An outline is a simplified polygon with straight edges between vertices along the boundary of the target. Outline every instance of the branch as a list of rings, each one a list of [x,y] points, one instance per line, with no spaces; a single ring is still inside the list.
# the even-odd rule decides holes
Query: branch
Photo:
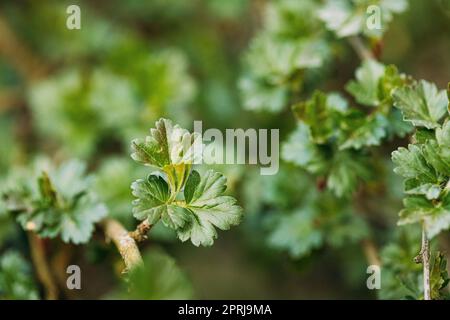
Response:
[[[13,108],[14,107],[19,106],[24,102],[19,93],[18,90],[11,89],[4,90],[0,91],[0,114]]]
[[[375,59],[373,53],[369,50],[367,48],[364,44],[359,36],[353,36],[348,38],[348,40],[350,44],[353,48],[361,60]]]
[[[153,225],[150,224],[147,219],[146,219],[137,226],[136,230],[133,231],[128,234],[138,243],[143,241],[147,239],[147,234],[152,227]]]
[[[140,252],[134,239],[130,236],[128,231],[117,221],[113,219],[105,219],[102,223],[105,235],[107,240],[112,240],[117,248],[124,261],[126,267],[126,271],[131,270],[137,266],[143,264],[142,258]]]
[[[51,261],[51,266],[54,273],[55,279],[62,290],[66,298],[73,300],[78,299],[76,290],[72,290],[68,289],[67,284],[67,275],[66,271],[67,267],[70,263],[71,259],[73,255],[74,245],[62,243],[58,250]]]
[[[370,265],[374,265],[381,266],[381,261],[379,257],[378,250],[375,244],[372,240],[367,238],[362,240],[361,243],[366,259],[369,264]]]
[[[424,226],[422,226],[422,242],[421,249],[419,255],[414,258],[414,262],[423,264],[423,280],[424,296],[424,300],[431,300],[431,294],[430,271],[430,246]]]
[[[45,289],[46,293],[46,300],[54,300],[58,299],[58,289],[51,274],[49,266],[46,259],[45,251],[43,245],[42,239],[32,232],[28,232],[28,237],[32,259],[34,264],[37,275],[40,281],[43,285]]]

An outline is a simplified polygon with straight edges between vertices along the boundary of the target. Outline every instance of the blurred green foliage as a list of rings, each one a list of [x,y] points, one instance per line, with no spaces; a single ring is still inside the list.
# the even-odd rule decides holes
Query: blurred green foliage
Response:
[[[104,242],[100,231],[94,229],[94,221],[87,223],[82,236],[68,233],[65,239],[77,242],[92,239],[88,246],[64,247],[59,236],[52,240],[47,252],[53,260],[59,251],[73,252],[70,262],[86,267],[85,276],[96,283],[96,289],[82,290],[76,298],[119,297],[145,299],[189,298],[280,298],[380,298],[385,299],[422,298],[422,271],[413,259],[420,251],[420,233],[416,226],[397,227],[397,213],[402,209],[403,183],[393,172],[389,153],[407,144],[414,126],[402,120],[401,110],[408,121],[427,125],[411,138],[420,145],[419,165],[431,168],[422,158],[434,152],[443,155],[445,162],[431,163],[434,180],[424,188],[418,185],[410,164],[415,148],[401,149],[404,157],[395,161],[405,179],[407,197],[403,214],[410,222],[425,206],[427,215],[448,206],[448,193],[442,192],[447,175],[448,122],[442,122],[446,98],[437,90],[447,85],[450,68],[449,11],[441,1],[279,0],[105,1],[1,1],[0,20],[7,23],[19,41],[44,70],[36,79],[29,68],[22,68],[12,54],[0,54],[0,192],[15,190],[14,204],[3,196],[0,200],[0,299],[38,299],[37,278],[30,270],[23,227],[30,226],[29,214],[19,220],[4,214],[7,205],[25,204],[41,213],[54,209],[52,192],[37,189],[39,176],[44,187],[42,170],[32,174],[33,163],[43,155],[60,164],[77,157],[87,164],[86,173],[92,177],[88,191],[97,194],[96,204],[105,203],[111,216],[133,230],[131,182],[153,173],[130,160],[130,139],[145,136],[158,118],[165,117],[191,130],[193,120],[202,120],[205,128],[280,128],[282,162],[277,176],[261,176],[256,168],[240,166],[211,166],[227,176],[227,193],[237,198],[244,208],[243,223],[207,249],[179,245],[170,229],[158,225],[150,232],[151,242],[144,246],[146,267],[129,276],[128,284],[120,284],[116,256],[112,247],[89,247]],[[376,293],[365,288],[367,260],[362,243],[369,240],[376,244],[382,265],[382,288]],[[73,170],[74,177],[63,177],[61,183],[69,186],[60,188],[48,171],[49,180],[56,192],[75,191],[63,197],[78,202],[81,189],[87,189],[84,172]],[[436,253],[433,257],[433,286],[436,296],[446,298],[444,257]],[[67,5],[77,3],[82,9],[82,30],[69,30],[65,27]],[[382,16],[382,30],[368,30],[365,23],[367,5],[380,5]],[[350,42],[356,35],[378,59],[360,62]],[[49,226],[52,236],[65,234],[63,220],[67,210]],[[418,107],[415,101],[438,96],[437,110]],[[424,84],[422,90],[410,86],[414,78],[437,83],[436,89]],[[448,254],[441,244],[450,242],[445,232],[432,248]],[[401,85],[408,86],[397,92],[395,105],[390,90]],[[447,218],[437,222],[436,232],[448,226]],[[96,263],[88,268],[85,259],[92,254]],[[152,242],[157,242],[164,250],[155,250]],[[209,167],[198,170],[203,177]],[[127,288],[134,282],[134,290],[128,293]]]

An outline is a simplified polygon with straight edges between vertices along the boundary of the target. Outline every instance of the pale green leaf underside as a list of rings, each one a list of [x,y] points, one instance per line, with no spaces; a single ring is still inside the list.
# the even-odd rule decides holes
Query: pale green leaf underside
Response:
[[[439,91],[435,85],[426,81],[422,80],[413,86],[399,88],[393,92],[394,105],[401,110],[405,121],[410,121],[416,126],[422,126],[432,130],[440,126],[439,122],[447,111],[448,99],[445,91],[441,90]]]

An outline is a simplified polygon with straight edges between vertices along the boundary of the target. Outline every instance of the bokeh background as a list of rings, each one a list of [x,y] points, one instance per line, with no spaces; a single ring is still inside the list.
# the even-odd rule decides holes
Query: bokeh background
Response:
[[[252,0],[53,1],[18,1],[2,0],[0,6],[0,179],[7,177],[15,167],[30,164],[37,155],[45,155],[58,161],[73,158],[85,160],[96,177],[96,188],[114,216],[130,229],[137,225],[131,214],[130,183],[147,172],[129,158],[129,143],[132,138],[144,136],[161,116],[192,130],[193,120],[202,120],[205,128],[279,128],[282,142],[296,126],[288,102],[277,113],[245,109],[245,87],[241,84],[253,66],[249,52],[252,42],[265,28],[268,8],[276,8],[284,1]],[[205,248],[178,241],[172,233],[158,225],[152,232],[142,251],[163,250],[169,254],[188,278],[195,298],[216,299],[337,299],[399,298],[405,295],[398,279],[402,272],[421,272],[410,261],[419,248],[401,245],[418,238],[415,229],[405,235],[396,225],[397,213],[401,207],[402,187],[400,180],[386,170],[383,187],[372,183],[370,192],[359,196],[353,207],[363,212],[362,217],[341,219],[318,232],[310,219],[284,220],[286,213],[302,209],[310,194],[328,204],[327,196],[320,195],[320,185],[301,170],[283,162],[278,176],[261,177],[256,166],[224,166],[220,168],[228,178],[228,192],[236,196],[244,209],[244,219],[241,225],[220,234],[214,246]],[[450,2],[443,0],[410,0],[408,10],[394,18],[380,43],[380,60],[386,64],[395,64],[399,70],[416,78],[429,80],[444,88],[450,80]],[[61,261],[80,265],[83,271],[83,290],[63,293],[61,297],[98,299],[108,297],[119,285],[121,262],[114,248],[104,242],[103,235],[98,230],[85,246],[66,245],[54,240],[47,247],[55,274],[63,271]],[[360,60],[346,41],[337,41],[328,48],[334,55],[324,66],[313,70],[299,93],[298,99],[309,97],[314,89],[342,91],[346,82],[353,78]],[[30,258],[25,232],[10,218],[0,216],[0,256],[14,249],[27,262]],[[387,269],[383,284],[393,287],[385,292],[369,291],[366,286],[367,248],[364,240],[370,234]],[[68,4],[77,4],[81,7],[82,30],[69,30],[65,27]],[[282,18],[289,22],[298,21],[302,31],[302,12],[296,10]],[[407,139],[398,139],[384,147],[387,155],[398,146],[407,144]],[[405,261],[401,267],[389,269],[391,259]],[[342,205],[331,199],[327,211]],[[447,236],[440,243],[450,244]]]

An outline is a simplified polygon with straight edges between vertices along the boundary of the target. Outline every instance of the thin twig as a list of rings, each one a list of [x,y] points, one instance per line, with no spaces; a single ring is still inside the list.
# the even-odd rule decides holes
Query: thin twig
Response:
[[[152,227],[152,225],[147,221],[149,220],[145,220],[139,224],[135,230],[129,233],[130,236],[138,243],[146,240],[147,238],[147,234]]]
[[[424,300],[431,300],[431,294],[430,271],[430,246],[429,242],[424,226],[422,226],[422,242],[421,249],[419,255],[415,257],[414,262],[423,264],[423,280],[424,296]]]
[[[353,48],[361,60],[375,59],[375,58],[373,54],[370,50],[369,51],[362,41],[360,37],[356,36],[353,36],[348,38],[348,40],[350,44]]]
[[[107,240],[112,240],[117,248],[124,262],[126,267],[126,271],[129,271],[143,263],[141,255],[137,245],[134,239],[130,236],[128,231],[117,221],[113,219],[105,219],[102,223],[105,235]]]
[[[422,237],[422,256],[423,272],[424,294],[424,300],[431,300],[431,294],[430,273],[430,246],[428,238],[424,227],[423,226]]]
[[[30,246],[31,255],[36,272],[37,276],[45,289],[46,295],[46,300],[54,300],[58,299],[58,289],[56,285],[47,262],[45,251],[43,245],[42,239],[32,232],[28,232],[28,238]]]
[[[371,239],[367,238],[361,241],[361,246],[362,244],[363,251],[366,257],[366,259],[369,264],[370,265],[374,265],[381,266],[381,261],[379,257],[378,250],[376,245]]]

